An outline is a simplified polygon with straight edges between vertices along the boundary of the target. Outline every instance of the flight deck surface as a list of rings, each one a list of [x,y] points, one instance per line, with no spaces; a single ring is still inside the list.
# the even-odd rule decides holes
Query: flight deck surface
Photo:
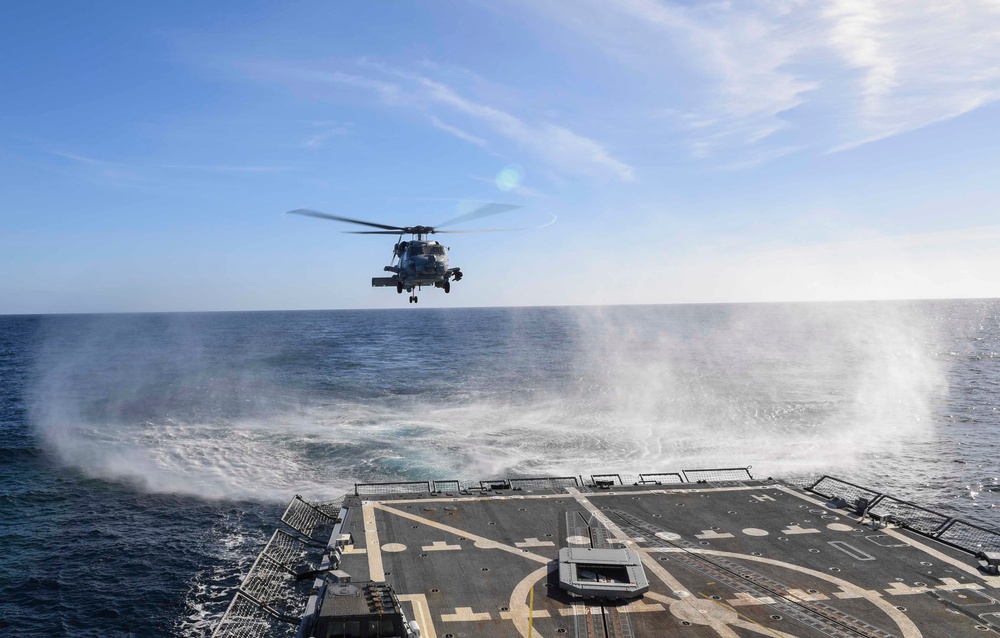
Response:
[[[1000,578],[993,567],[981,567],[973,554],[908,529],[906,521],[856,512],[855,505],[775,481],[741,481],[652,485],[571,485],[542,489],[511,489],[509,482],[494,489],[351,495],[344,499],[330,546],[339,537],[342,544],[335,579],[357,583],[389,583],[406,618],[417,621],[423,638],[531,636],[535,638],[677,636],[882,637],[977,636],[1000,630]],[[628,549],[639,556],[649,589],[625,600],[574,596],[560,586],[560,550],[565,548]],[[588,576],[606,583],[634,579],[633,572],[596,569],[597,575]],[[324,582],[320,576],[304,616],[317,610]],[[305,622],[301,635],[319,635]],[[981,529],[990,543],[996,532]]]

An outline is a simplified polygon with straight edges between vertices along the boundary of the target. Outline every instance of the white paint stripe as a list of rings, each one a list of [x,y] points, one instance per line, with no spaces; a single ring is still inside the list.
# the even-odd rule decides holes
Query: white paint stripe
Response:
[[[671,489],[643,490],[620,492],[611,491],[607,492],[588,493],[587,498],[595,498],[607,496],[636,495],[646,495],[691,494],[759,490],[761,486],[727,486],[714,488]],[[414,499],[392,499],[393,504],[422,503],[482,502],[468,496],[458,497],[424,498]],[[506,497],[490,497],[500,500],[512,499],[529,500],[564,499],[568,493],[580,493],[577,488],[567,487],[567,493],[545,494],[529,494]],[[781,489],[776,484],[773,489]]]
[[[932,556],[984,581],[989,586],[995,588],[1000,588],[1000,576],[992,576],[982,573],[979,569],[963,562],[920,542],[908,537],[893,529],[884,529],[880,531],[914,547]]]
[[[397,595],[400,601],[411,603],[415,618],[421,630],[421,638],[438,638],[435,629],[427,600],[426,595],[422,594]]]
[[[537,562],[545,564],[549,563],[551,559],[486,538],[461,529],[450,526],[393,508],[378,502],[374,507],[391,514],[427,525],[431,527],[460,537],[464,537],[475,542],[476,547],[498,549]]]
[[[993,576],[984,574],[977,568],[950,556],[914,539],[908,537],[893,529],[886,528],[880,531],[930,555],[984,581],[991,587],[1000,588],[1000,576]],[[782,491],[825,508],[825,503],[786,487],[778,486]]]
[[[889,616],[898,626],[904,638],[921,638],[922,634],[913,621],[882,597],[880,591],[866,590],[851,582],[829,574],[794,564],[769,558],[726,551],[703,549],[659,548],[651,548],[643,552],[657,552],[674,553],[683,552],[719,556],[754,562],[758,562],[799,572],[837,585],[845,592],[864,598],[876,606]],[[839,598],[847,597],[834,593]]]
[[[462,607],[460,608],[455,608],[455,612],[451,614],[442,614],[440,619],[444,622],[472,622],[488,620],[492,620],[492,615],[488,612],[474,613],[471,607]]]
[[[380,544],[375,516],[375,503],[370,501],[364,501],[362,504],[362,510],[366,541],[366,545],[369,568],[369,576],[370,580],[378,582],[385,582],[385,577]]]

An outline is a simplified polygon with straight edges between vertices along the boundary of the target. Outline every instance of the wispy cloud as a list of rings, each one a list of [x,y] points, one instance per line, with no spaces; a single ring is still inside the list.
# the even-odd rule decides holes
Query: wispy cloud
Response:
[[[430,116],[430,121],[433,126],[454,136],[462,140],[487,149],[487,142],[482,138],[468,133],[457,127],[447,124],[443,122],[435,116]]]
[[[554,166],[575,172],[608,175],[627,181],[633,181],[635,177],[633,168],[610,155],[600,143],[561,126],[543,122],[531,124],[509,113],[488,105],[467,99],[445,84],[420,76],[412,76],[432,101],[448,107],[488,125],[492,129],[523,147],[531,150]]]
[[[314,125],[321,130],[311,135],[303,142],[303,146],[310,149],[318,149],[327,145],[331,139],[349,135],[353,132],[350,125],[344,125],[331,122],[315,122]]]
[[[149,181],[149,178],[144,167],[132,164],[108,161],[65,151],[52,151],[48,154],[68,160],[84,168],[95,181],[121,187],[128,187]]]
[[[266,166],[244,165],[163,165],[159,168],[184,170],[214,172],[237,173],[257,173],[270,174],[287,172],[295,169],[289,166]]]
[[[490,146],[488,135],[514,144],[520,151],[527,151],[559,171],[629,181],[635,181],[635,168],[611,154],[600,142],[563,126],[540,120],[533,121],[465,95],[458,89],[434,78],[362,60],[360,67],[379,76],[373,77],[338,70],[330,71],[313,68],[307,65],[277,65],[269,63],[245,66],[259,79],[315,87],[334,85],[352,87],[376,93],[386,106],[414,110],[424,115],[430,125],[457,138],[484,148]],[[446,120],[462,119],[461,126]],[[433,65],[422,64],[422,69],[433,70]]]
[[[732,149],[760,145],[790,126],[785,114],[806,102],[807,95],[819,87],[819,81],[793,72],[789,67],[814,43],[816,26],[803,21],[796,3],[744,2],[717,2],[686,4],[641,0],[613,2],[582,0],[572,3],[542,2],[523,5],[582,35],[606,56],[626,66],[651,94],[674,100],[674,104],[660,104],[660,109],[686,137],[693,157],[707,158]],[[662,127],[662,122],[649,121],[650,128]]]
[[[843,150],[954,117],[1000,99],[1000,6],[993,0],[944,0],[930,4],[904,0],[824,0],[762,0],[686,3],[651,0],[548,2],[541,0],[522,3],[525,9],[578,34],[643,78],[647,86],[663,86],[676,79],[666,74],[681,68],[690,86],[675,103],[662,109],[688,138],[692,155],[705,158],[768,145],[784,147],[812,146],[829,150]],[[809,117],[798,114],[805,107]]]
[[[161,174],[165,171],[187,171],[221,173],[273,174],[288,172],[294,170],[292,166],[220,164],[144,164],[110,161],[64,151],[51,151],[51,155],[63,158],[88,168],[98,180],[120,186],[132,186],[152,181],[157,174]]]
[[[945,0],[923,4],[899,0],[889,0],[873,3],[856,0],[832,0],[821,16],[829,24],[829,43],[847,66],[862,71],[854,101],[858,118],[858,137],[844,141],[837,149],[848,148],[957,116],[1000,99],[1000,4],[991,0]]]

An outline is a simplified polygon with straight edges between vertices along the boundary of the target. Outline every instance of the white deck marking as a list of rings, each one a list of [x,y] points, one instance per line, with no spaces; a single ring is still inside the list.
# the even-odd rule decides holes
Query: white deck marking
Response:
[[[531,589],[536,583],[546,577],[549,572],[558,572],[558,561],[545,561],[549,563],[526,575],[513,589],[508,603],[510,618],[514,626],[522,637],[527,638],[529,630],[528,625],[528,596]],[[532,626],[532,638],[543,638],[537,629]]]
[[[533,617],[537,619],[538,618],[550,618],[551,614],[548,610],[540,609],[533,609]],[[513,620],[513,616],[512,612],[508,611],[502,612],[499,613],[501,620]]]
[[[675,617],[682,618],[688,616],[701,618],[703,613],[697,600],[685,586],[675,577],[647,550],[639,548],[639,555],[645,570],[657,576],[678,598],[673,599],[651,592],[646,592],[645,597],[666,604]],[[582,506],[604,525],[612,535],[621,540],[626,540],[630,537],[615,524],[583,495],[572,488],[566,488]],[[717,617],[711,615],[707,623],[723,638],[739,638],[737,633]]]
[[[810,496],[803,494],[785,486],[777,485],[775,488],[785,493],[801,499],[830,511],[837,511],[826,507],[826,501],[822,501]]]
[[[357,548],[355,545],[345,546],[343,554],[347,555],[356,554],[366,554],[368,549],[364,548]]]
[[[430,545],[421,547],[422,551],[426,552],[435,551],[443,551],[460,550],[463,548],[459,545],[453,545],[449,544],[445,541],[435,541]]]
[[[828,530],[843,532],[850,532],[854,530],[852,526],[842,523],[831,523],[826,526]]]
[[[636,599],[628,604],[626,608],[629,613],[639,613],[665,611],[665,607],[659,603],[647,603],[640,599]]]
[[[397,595],[399,600],[405,602],[410,602],[413,608],[415,618],[420,628],[422,638],[438,638],[435,630],[432,617],[430,613],[426,595],[422,594],[410,594],[408,595]]]
[[[742,592],[734,592],[735,598],[726,600],[725,602],[733,607],[751,605],[771,604],[775,602],[772,597],[758,597]]]
[[[768,531],[758,528],[746,528],[741,531],[744,535],[759,537],[766,536],[770,533]]]
[[[527,538],[522,542],[515,542],[515,546],[519,548],[534,547],[553,547],[555,542],[549,541],[542,541],[536,538],[531,538]]]
[[[380,549],[384,552],[394,553],[406,551],[408,547],[404,544],[400,543],[388,543],[381,545]]]
[[[963,589],[979,590],[984,588],[982,586],[974,583],[962,583],[953,578],[941,578],[940,580],[942,584],[937,586],[936,589],[941,590],[951,591]]]
[[[676,494],[680,495],[691,494],[759,490],[760,486],[728,486],[711,488],[641,490],[624,492],[604,492],[587,494],[588,498],[608,496],[619,496],[623,494],[634,495],[659,495]],[[576,494],[580,492],[576,488],[568,487],[566,493],[546,494],[529,494],[506,497],[492,497],[490,498],[534,500],[563,499],[569,494]],[[457,497],[424,498],[414,499],[393,499],[392,502],[396,504],[418,503],[422,504],[431,503],[451,503],[469,501],[469,496]],[[780,486],[775,486],[775,489],[780,489]]]
[[[980,579],[992,588],[1000,588],[1000,576],[993,576],[982,573],[978,568],[967,564],[961,561],[920,542],[905,536],[896,530],[890,529],[884,529],[879,532],[889,535],[922,551],[940,560],[958,568],[967,573]]]
[[[813,528],[803,528],[798,525],[791,525],[781,532],[786,535],[802,534],[806,534],[821,533],[820,530]]]
[[[775,499],[767,494],[759,495],[754,494],[750,496],[758,502],[771,501],[775,501]]]
[[[715,530],[708,529],[710,530],[702,530],[702,533],[696,535],[696,538],[705,540],[710,539],[717,539],[734,538],[734,535],[730,533],[721,533]]]
[[[828,541],[829,545],[843,552],[852,558],[859,561],[865,561],[876,560],[876,557],[873,556],[854,546],[842,541]]]
[[[993,576],[982,573],[979,569],[937,550],[914,539],[908,537],[893,529],[888,528],[880,530],[880,532],[891,536],[936,558],[980,579],[992,588],[1000,588],[1000,576]],[[783,486],[777,486],[782,491],[825,508],[826,503]]]
[[[782,632],[770,627],[765,626],[747,617],[734,608],[719,601],[710,601],[715,605],[729,614],[734,614],[737,618],[736,620],[725,619],[727,623],[747,630],[766,635],[774,636],[778,638],[797,638],[796,636]]]
[[[818,593],[812,594],[800,589],[789,589],[787,592],[789,596],[798,599],[805,601],[818,601],[827,600],[830,598],[824,594]]]
[[[891,595],[905,595],[922,594],[932,590],[932,587],[913,587],[901,582],[890,582],[888,588],[884,589],[884,591]]]
[[[899,628],[904,638],[919,638],[923,635],[910,618],[882,597],[880,591],[866,590],[848,581],[832,575],[805,567],[769,558],[725,551],[705,549],[651,548],[643,551],[672,553],[683,552],[720,556],[753,562],[758,562],[799,572],[835,584],[844,592],[855,596],[843,596],[838,593],[833,594],[839,598],[856,597],[863,597],[881,610],[891,618]]]
[[[493,620],[492,615],[488,612],[474,613],[471,607],[461,607],[455,609],[455,612],[451,614],[441,614],[440,619],[444,622],[471,622],[487,620]]]
[[[386,512],[412,521],[421,523],[438,530],[474,541],[476,547],[498,549],[540,563],[549,563],[551,559],[507,545],[498,542],[455,527],[450,526],[387,506],[383,503],[375,503],[374,507]]]
[[[374,510],[376,504],[371,501],[363,501],[362,506],[362,510],[366,541],[367,556],[369,567],[369,576],[370,580],[378,582],[385,582],[385,576],[380,545]]]
[[[646,598],[657,601],[664,604],[664,605],[669,606],[679,598],[672,598],[663,594],[656,593],[658,592],[650,591],[644,594],[644,598]],[[684,595],[689,597],[690,593],[685,590],[684,589]]]

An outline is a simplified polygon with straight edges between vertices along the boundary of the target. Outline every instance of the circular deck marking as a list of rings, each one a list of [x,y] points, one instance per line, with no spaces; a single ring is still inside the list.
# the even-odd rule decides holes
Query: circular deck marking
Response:
[[[738,615],[733,609],[710,600],[698,599],[671,602],[669,609],[671,613],[680,620],[700,625],[734,624],[738,619]]]
[[[658,532],[654,535],[658,538],[668,541],[674,541],[678,540],[682,537],[678,534],[670,532]]]
[[[500,543],[486,539],[474,541],[474,547],[481,549],[495,549],[500,547]]]
[[[770,533],[765,530],[757,528],[746,528],[741,531],[746,535],[751,536],[756,536],[760,537],[762,536],[766,536]]]
[[[590,539],[584,536],[574,535],[575,536],[570,536],[566,539],[569,544],[576,545],[590,545]]]
[[[831,523],[826,526],[829,530],[845,532],[854,530],[852,526],[842,523]]]
[[[403,544],[399,543],[387,543],[380,546],[382,551],[391,553],[402,552],[406,550],[407,546]]]

